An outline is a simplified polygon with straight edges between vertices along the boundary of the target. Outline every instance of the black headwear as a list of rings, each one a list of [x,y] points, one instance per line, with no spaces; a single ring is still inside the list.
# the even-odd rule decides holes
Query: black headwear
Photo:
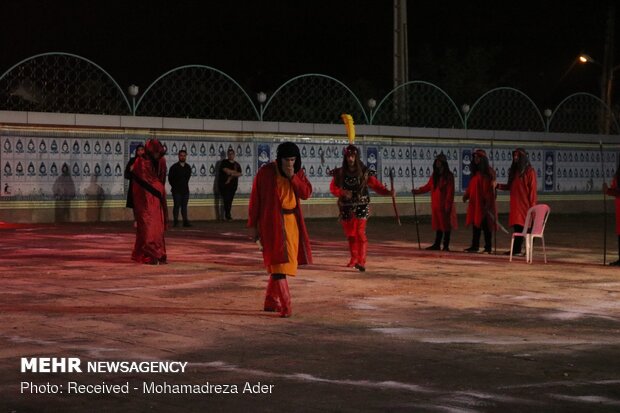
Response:
[[[359,157],[359,150],[356,146],[351,144],[352,145],[348,145],[343,151],[343,154],[345,157],[349,155],[354,154],[358,157]]]
[[[432,175],[433,179],[434,187],[438,187],[439,183],[440,176],[448,176],[450,173],[446,155],[442,152],[437,155],[433,164],[433,173]],[[438,160],[441,165],[442,170],[440,174],[440,169],[436,164]]]
[[[301,168],[301,157],[299,147],[295,143],[291,142],[284,142],[277,147],[277,164],[281,174],[285,175],[282,169],[282,165],[281,160],[285,158],[295,157],[296,159],[294,165],[294,172],[297,173]]]
[[[477,149],[473,152],[473,156],[479,158],[478,163],[472,161],[471,169],[474,174],[479,173],[489,178],[494,179],[494,170],[490,167],[488,158],[485,150],[481,149]]]
[[[348,174],[353,173],[359,176],[361,176],[366,172],[367,168],[361,160],[359,148],[351,144],[344,148],[343,151],[342,172],[347,171]],[[355,155],[354,171],[350,171],[348,164],[347,157],[351,155]]]
[[[508,185],[510,185],[514,179],[518,176],[523,176],[526,170],[531,167],[526,151],[522,148],[516,148],[512,153],[513,161],[509,170],[509,174]],[[516,153],[517,159],[515,162],[514,157]]]

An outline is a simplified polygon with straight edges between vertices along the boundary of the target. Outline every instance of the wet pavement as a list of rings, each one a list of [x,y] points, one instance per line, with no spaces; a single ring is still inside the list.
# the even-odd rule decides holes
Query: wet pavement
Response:
[[[602,266],[603,221],[600,216],[552,215],[545,236],[549,264],[543,264],[542,250],[537,240],[532,266],[519,257],[511,264],[503,253],[511,243],[508,235],[498,234],[497,255],[457,253],[469,246],[470,230],[462,227],[453,233],[452,252],[418,250],[414,222],[408,217],[400,228],[389,218],[371,218],[368,227],[370,242],[367,273],[346,268],[348,249],[336,219],[307,220],[316,262],[289,280],[293,301],[293,318],[283,319],[261,310],[266,278],[256,246],[247,237],[243,222],[198,222],[191,228],[170,229],[166,237],[170,264],[150,267],[129,261],[134,235],[130,223],[39,225],[0,225],[0,412],[143,412],[320,411],[343,412],[620,412],[620,268]],[[79,358],[84,369],[88,362],[187,362],[184,372],[20,372],[20,359],[34,357]],[[618,259],[612,216],[608,217],[607,262]],[[419,223],[423,249],[434,239],[428,222]],[[104,383],[122,390],[98,393]]]

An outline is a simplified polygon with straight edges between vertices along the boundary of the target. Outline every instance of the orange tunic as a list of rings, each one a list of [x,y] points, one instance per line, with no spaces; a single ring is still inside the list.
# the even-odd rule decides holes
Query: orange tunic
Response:
[[[288,262],[279,264],[268,265],[267,270],[269,274],[279,273],[291,276],[296,276],[298,264],[297,260],[299,243],[299,231],[294,213],[282,214],[283,220],[283,226],[285,234],[286,246]],[[283,210],[294,210],[297,205],[296,197],[289,179],[282,177],[278,170],[277,177],[277,189]]]

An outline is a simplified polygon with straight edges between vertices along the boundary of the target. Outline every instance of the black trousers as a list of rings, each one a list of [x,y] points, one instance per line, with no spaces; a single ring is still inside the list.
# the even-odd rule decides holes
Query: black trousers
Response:
[[[512,253],[514,254],[518,254],[521,252],[524,239],[523,237],[515,237]],[[513,225],[513,229],[514,233],[520,233],[522,232],[524,227],[520,225]]]
[[[189,223],[188,218],[187,208],[189,199],[189,192],[187,193],[173,193],[173,214],[174,224],[178,223],[179,209],[184,223]]]
[[[232,205],[233,201],[236,191],[235,189],[223,189],[219,192],[221,192],[223,202],[225,217],[227,219],[232,219],[231,212]]]
[[[435,241],[433,245],[438,247],[442,244],[441,243],[443,237],[443,247],[444,249],[448,249],[449,247],[451,232],[449,231],[444,232],[440,231],[436,231],[436,236]]]
[[[475,226],[473,228],[472,244],[470,245],[474,248],[480,248],[480,241],[481,233],[484,232],[484,239],[485,241],[484,248],[487,252],[492,250],[492,232],[489,226],[487,217],[482,220],[480,228]]]

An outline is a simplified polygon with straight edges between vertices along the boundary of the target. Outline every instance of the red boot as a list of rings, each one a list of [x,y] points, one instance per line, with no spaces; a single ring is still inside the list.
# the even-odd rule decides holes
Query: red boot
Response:
[[[276,282],[270,274],[266,291],[264,305],[264,311],[271,312],[277,312],[281,311],[281,308],[279,302],[277,289]]]
[[[290,317],[292,314],[291,298],[286,277],[285,277],[275,280],[276,289],[278,293],[280,301],[281,308],[280,309],[280,317]]]
[[[358,241],[358,263],[354,266],[361,272],[363,272],[367,269],[365,269],[367,250],[368,242],[366,237],[365,236],[362,240]]]
[[[358,248],[355,237],[348,237],[349,248],[351,257],[349,262],[346,267],[353,267],[357,264],[358,260]]]

